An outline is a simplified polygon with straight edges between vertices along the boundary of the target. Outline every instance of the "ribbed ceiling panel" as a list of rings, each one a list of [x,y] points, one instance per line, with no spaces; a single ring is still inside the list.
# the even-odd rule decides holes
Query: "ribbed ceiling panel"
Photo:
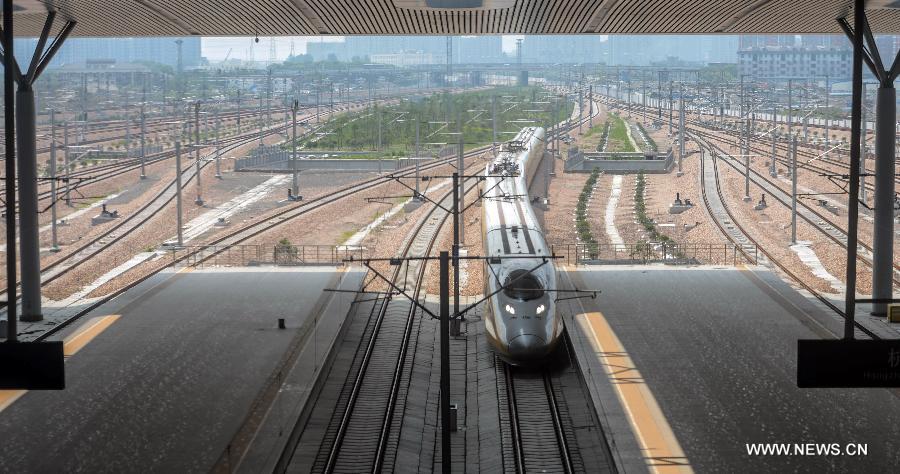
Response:
[[[196,34],[205,36],[252,35],[268,36],[289,35],[380,35],[421,34],[426,35],[631,33],[842,33],[834,19],[847,15],[851,2],[846,0],[519,0],[507,8],[453,10],[397,8],[392,0],[48,0],[43,3],[59,10],[62,18],[72,18],[79,21],[73,36],[167,36]],[[871,24],[876,33],[900,33],[900,10],[872,10],[869,14]],[[37,36],[43,23],[43,12],[16,12],[16,36]]]

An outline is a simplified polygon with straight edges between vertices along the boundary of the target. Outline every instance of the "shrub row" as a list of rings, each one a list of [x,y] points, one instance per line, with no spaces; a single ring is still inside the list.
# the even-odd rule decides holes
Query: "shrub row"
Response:
[[[646,214],[646,208],[644,200],[644,193],[646,185],[645,177],[642,169],[637,176],[634,198],[634,207],[639,222],[650,235],[650,240],[653,241],[666,243],[672,241],[669,237],[657,231],[655,222]]]
[[[597,148],[597,152],[601,152],[605,151],[607,145],[610,128],[611,125],[609,121],[605,121],[603,128],[603,131],[599,142]]]
[[[649,151],[656,152],[659,150],[655,142],[650,136],[645,129],[640,123],[636,123],[637,126],[641,133],[643,138],[649,149]]]
[[[587,214],[587,204],[591,197],[595,185],[599,176],[599,169],[594,169],[585,184],[579,198],[576,208],[576,229],[579,239],[582,243],[593,244],[597,242],[591,232]]]

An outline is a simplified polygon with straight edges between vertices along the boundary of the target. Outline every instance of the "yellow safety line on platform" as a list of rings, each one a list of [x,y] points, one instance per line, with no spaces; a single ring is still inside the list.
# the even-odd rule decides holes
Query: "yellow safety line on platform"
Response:
[[[595,349],[618,396],[628,416],[629,421],[644,454],[648,468],[653,472],[668,473],[692,473],[693,471],[672,430],[640,373],[601,312],[590,312],[577,315],[574,319],[586,333],[591,334],[596,345]]]
[[[100,316],[92,318],[81,326],[72,334],[68,337],[64,339],[64,355],[67,357],[72,356],[80,350],[117,320],[120,318],[120,315],[110,315],[106,316]]]
[[[0,390],[0,413],[4,410],[19,398],[25,394],[26,390]]]
[[[71,335],[64,339],[64,356],[68,358],[79,351],[117,320],[120,318],[120,315],[110,315],[106,316],[100,316],[92,318],[81,326]],[[0,390],[0,412],[6,409],[28,391],[26,390]]]

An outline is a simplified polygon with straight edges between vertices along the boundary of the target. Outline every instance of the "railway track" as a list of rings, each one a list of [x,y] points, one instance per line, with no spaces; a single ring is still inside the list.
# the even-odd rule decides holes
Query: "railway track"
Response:
[[[797,215],[833,242],[846,249],[848,245],[848,235],[842,226],[836,222],[799,199],[797,205]],[[791,208],[791,195],[782,189],[770,179],[750,167],[750,181],[787,208]],[[704,140],[708,148],[716,150],[722,161],[741,175],[746,176],[746,168],[720,147]],[[873,248],[864,242],[858,241],[858,258],[862,263],[871,268],[873,264]],[[894,285],[900,285],[900,265],[894,263]],[[704,135],[692,132],[688,134],[696,139],[703,137]]]
[[[847,232],[842,225],[807,204],[801,200],[797,201],[798,216],[833,242],[846,250],[848,239]],[[724,162],[740,174],[746,176],[745,166],[732,156],[721,146],[713,144],[711,140],[723,140],[719,137],[712,137],[709,131],[686,126],[687,135],[697,138],[702,138],[708,148],[717,150],[718,154],[722,156]],[[750,179],[753,183],[786,207],[791,209],[791,195],[768,177],[750,167]],[[858,260],[870,268],[873,266],[873,248],[861,239],[858,243]],[[893,278],[894,285],[900,285],[900,264],[894,263],[893,267],[894,271]],[[649,113],[638,108],[633,112],[645,115]]]
[[[236,109],[225,110],[219,113],[220,121],[235,120],[239,115],[244,119],[251,120],[266,115],[282,114],[292,112],[290,107],[274,106],[270,109],[261,109],[257,107],[242,107],[239,114]],[[125,132],[127,127],[125,120],[108,120],[89,123],[91,129],[85,131],[85,135],[108,134],[116,132]],[[164,114],[159,116],[145,118],[145,126],[149,134],[160,130],[152,130],[157,127],[170,127],[169,123],[172,119],[172,114]],[[37,154],[49,152],[50,148],[49,140],[45,138],[50,135],[50,125],[43,125],[37,129],[38,140],[43,143],[37,147]],[[86,139],[75,144],[80,145],[94,144],[123,139],[122,135],[112,137],[102,137]],[[139,120],[133,120],[130,126],[133,132],[132,139],[136,140],[140,132]],[[299,109],[306,111],[316,109],[315,105],[305,104],[300,104]],[[356,98],[349,101],[368,102],[369,98]],[[326,109],[327,114],[328,104],[323,103],[319,108]],[[0,151],[0,161],[5,159],[4,152]],[[346,102],[348,100],[338,100],[333,105]],[[77,135],[79,130],[73,130],[69,135]],[[62,139],[58,139],[58,146],[61,147]],[[0,137],[0,145],[4,143],[4,138]],[[63,128],[57,124],[57,131]]]
[[[361,350],[354,377],[347,380],[354,388],[342,391],[343,407],[334,411],[340,422],[334,424],[335,432],[325,436],[315,469],[331,472],[359,472],[372,470],[372,466],[391,466],[398,457],[399,434],[395,423],[401,419],[412,372],[407,355],[414,323],[422,318],[408,300],[379,298],[373,303],[369,333],[363,342],[367,350]],[[197,263],[209,259],[230,246],[239,244],[294,218],[393,180],[392,174],[367,180],[343,188],[331,194],[291,206],[266,216],[264,220],[251,223],[220,236],[208,243],[210,251],[190,251],[177,258],[173,264],[190,259]],[[448,213],[435,205],[403,246],[403,255],[427,255],[431,250]],[[395,269],[393,276],[396,283],[418,298],[426,265],[422,261],[407,261]],[[38,337],[36,341],[46,339],[94,309],[145,280],[161,270],[155,270],[125,287],[97,301]],[[549,378],[545,384],[551,401],[559,394],[559,387]],[[454,157],[420,167],[424,171],[454,162]],[[562,426],[564,411],[555,405],[556,426]],[[416,172],[412,166],[393,175],[407,176]],[[442,199],[448,208],[452,192],[449,188]],[[467,152],[468,157],[488,150],[489,146]],[[288,447],[283,456],[285,464],[289,462],[292,450]],[[471,178],[465,185],[471,190],[478,182]],[[570,432],[559,438],[567,442],[572,438]],[[519,381],[519,393],[526,393]]]
[[[82,244],[59,258],[43,266],[41,274],[41,286],[46,285],[58,279],[120,241],[161,212],[170,203],[175,199],[177,193],[175,187],[177,179],[173,178],[159,193],[131,214],[123,218],[114,225],[99,235]],[[258,139],[259,133],[253,133],[223,147],[221,151],[225,153]],[[183,189],[191,182],[196,174],[195,164],[188,164],[180,170]],[[279,128],[264,132],[264,136],[279,133]],[[201,171],[209,165],[210,161],[206,161],[201,164]],[[6,294],[6,289],[0,289],[0,297]]]
[[[176,197],[175,178],[152,199],[143,205],[136,211],[99,235],[89,241],[84,243],[58,259],[43,266],[41,274],[41,286],[43,287],[59,279],[122,240],[148,222],[166,208]],[[88,312],[85,309],[40,336],[38,340],[48,337]],[[182,188],[187,187],[196,174],[195,165],[189,164],[182,168]],[[239,142],[226,146],[224,152],[244,145],[257,139],[259,135],[257,131]],[[212,244],[228,245],[228,239],[217,240]],[[279,127],[263,133],[265,135],[278,133]],[[304,213],[317,207],[312,199],[309,208]],[[201,165],[201,171],[211,163],[207,161]],[[421,168],[428,169],[439,164],[433,163]],[[5,286],[0,292],[0,297],[7,294]],[[198,258],[192,253],[183,257]],[[380,178],[376,178],[365,182],[370,184]],[[102,298],[100,302],[108,301],[108,298]],[[90,308],[96,308],[98,304],[92,304]],[[362,189],[355,189],[354,194]],[[21,297],[17,293],[16,300]],[[22,285],[19,281],[17,288]],[[278,216],[284,217],[281,212]]]
[[[229,246],[239,244],[276,226],[331,203],[393,180],[393,176],[408,176],[415,173],[415,167],[411,166],[395,174],[368,179],[340,189],[330,195],[308,200],[266,216],[264,221],[252,223],[221,236],[206,244],[214,249],[210,251],[196,249],[185,253],[180,257],[174,260],[173,264],[188,260],[200,263],[220,253]],[[64,274],[108,248],[160,212],[175,197],[174,181],[151,202],[159,202],[163,194],[167,191],[171,194],[162,204],[151,209],[148,203],[131,216],[142,216],[127,232],[118,233],[119,226],[124,225],[124,221],[59,260],[45,266],[41,278],[42,286],[59,278]],[[142,277],[121,289],[96,301],[39,336],[35,340],[46,339],[97,307],[162,270],[160,269]],[[436,161],[420,167],[421,172],[456,161],[456,156]],[[484,152],[488,146],[467,152],[468,157]],[[191,176],[183,182],[183,187],[187,186],[190,179],[194,174],[189,165],[185,170]],[[269,133],[276,133],[286,125],[272,128]],[[258,131],[247,139],[254,140],[258,138]],[[328,115],[330,111],[321,111],[319,115]],[[6,290],[0,290],[0,295],[5,294]],[[109,241],[104,240],[104,236],[109,237]],[[200,168],[204,167],[210,162],[206,162]]]
[[[146,133],[157,133],[171,127],[169,122],[173,120],[171,116],[162,116],[145,121]],[[126,126],[118,121],[113,121],[102,127],[98,127],[85,133],[87,135],[107,134],[119,131],[125,131]],[[124,139],[121,135],[112,137],[104,137],[88,138],[72,145],[80,146],[104,143]],[[266,110],[260,111],[256,108],[248,108],[241,111],[242,118],[250,118],[267,114]],[[237,111],[220,113],[220,120],[224,121],[237,117]],[[37,148],[37,154],[49,153],[51,147],[47,139],[48,143]],[[140,128],[139,124],[130,126],[134,132],[132,140],[139,140]],[[50,134],[50,130],[48,126],[43,130],[39,130],[36,134],[45,136]],[[291,109],[279,108],[271,110],[271,114],[282,113]],[[62,148],[63,139],[57,138],[57,147]],[[4,153],[0,153],[0,161],[5,160]],[[310,107],[302,107],[302,109],[309,111]],[[104,121],[92,125],[103,125]],[[0,138],[0,146],[4,140]],[[164,129],[156,130],[157,126]],[[62,128],[57,125],[57,129]]]
[[[507,365],[495,356],[495,367],[503,374],[497,378],[504,385],[497,390],[505,390],[506,394],[501,400],[509,411],[508,436],[512,450],[514,465],[513,472],[523,472],[564,473],[583,472],[583,466],[577,470],[569,447],[570,439],[573,435],[565,428],[572,424],[564,421],[559,399],[559,388],[554,384],[552,375],[546,371],[529,371]]]
[[[243,118],[251,119],[255,116],[282,114],[291,112],[290,107],[280,107],[274,106],[271,110],[263,109],[261,110],[257,107],[242,107],[239,114],[236,108],[220,112],[218,117],[223,121],[234,119],[239,115]],[[95,134],[119,132],[124,132],[127,128],[124,120],[106,120],[90,123],[93,129],[85,132],[85,134]],[[168,123],[172,120],[171,114],[165,114],[155,117],[149,117],[144,121],[149,133],[153,133],[152,127],[169,127]],[[40,140],[50,134],[50,125],[42,125],[37,130],[37,134],[40,141],[45,143],[37,148],[37,154],[50,152],[49,140]],[[87,139],[76,144],[81,145],[100,143],[122,139],[125,137],[110,137]],[[357,97],[348,101],[352,102],[364,103],[374,100],[383,100],[390,97],[385,95],[371,98],[365,97]],[[139,121],[132,121],[131,127],[136,133],[132,136],[132,140],[136,140],[140,130]],[[2,148],[5,138],[0,135],[0,161],[5,160],[5,153]],[[309,111],[317,107],[313,104],[300,104],[299,109]],[[417,88],[407,91],[411,94],[424,93]],[[333,103],[336,106],[349,100],[340,100]],[[328,104],[322,103],[319,108],[327,110]],[[58,138],[58,146],[61,147],[62,140]],[[402,89],[397,93],[403,93]],[[71,132],[70,135],[78,133]]]
[[[849,164],[829,157],[823,153],[798,143],[798,162],[799,166],[821,175],[838,175],[848,173]],[[707,134],[716,133],[724,133],[727,137],[716,137],[717,140],[724,141],[734,144],[738,138],[738,132],[730,130],[720,130],[701,120],[686,118],[686,125],[693,125],[704,129],[686,127],[691,130]],[[657,117],[648,106],[649,111],[645,110],[638,104],[617,104],[618,107],[623,108],[637,114],[652,117]],[[750,150],[762,156],[770,156],[771,148],[754,144],[751,141]],[[776,149],[786,153],[790,153],[790,145],[781,141],[776,141]],[[793,166],[790,161],[776,154],[776,161],[787,167]],[[866,191],[874,192],[874,185],[870,179],[865,184]],[[833,168],[817,165],[816,161],[828,164]],[[866,173],[874,173],[874,168],[866,168]],[[896,176],[894,181],[900,184],[900,176]],[[875,160],[867,160],[867,163],[873,163]],[[611,101],[607,99],[605,103],[609,104]],[[799,160],[799,156],[803,156],[803,160]],[[845,182],[845,179],[838,177]]]
[[[385,300],[372,327],[372,333],[362,352],[358,371],[355,377],[348,379],[339,402],[339,409],[334,411],[333,423],[327,430],[312,468],[313,472],[362,472],[390,470],[396,456],[398,437],[394,428],[396,407],[401,401],[400,395],[410,369],[407,360],[415,320],[423,317],[418,309],[406,297]],[[400,257],[422,257],[430,254],[440,231],[450,214],[437,206],[433,206],[404,244],[400,253]],[[418,301],[424,281],[426,260],[406,260],[394,269],[392,281]],[[439,201],[444,208],[452,207],[452,190],[448,190]],[[467,190],[474,187],[475,180],[467,180]]]
[[[173,260],[172,265],[187,261],[200,263],[213,258],[231,246],[240,244],[277,226],[327,205],[368,190],[373,187],[393,181],[395,176],[409,176],[415,174],[415,166],[410,166],[390,175],[376,177],[343,187],[328,195],[299,202],[273,213],[266,214],[264,219],[243,226],[226,233],[206,243],[203,248],[192,249]],[[123,288],[98,300],[71,317],[39,336],[36,340],[43,340],[67,326],[92,310],[162,270],[161,269],[144,276]],[[456,156],[420,166],[420,173],[456,161]],[[484,147],[469,152],[469,156],[482,153],[490,147]]]
[[[93,166],[88,169],[80,170],[70,174],[69,180],[80,180],[78,189],[101,182],[106,179],[116,177],[137,170],[141,168],[141,161],[139,157],[134,159],[122,160],[116,163],[105,165]],[[243,145],[258,139],[260,134],[258,130],[249,132],[236,136],[221,139],[222,146],[230,150],[236,148],[235,144]],[[147,156],[144,166],[150,166],[175,156],[174,150],[168,150]],[[275,125],[262,132],[264,137],[285,131],[291,126],[287,125]],[[39,192],[38,197],[39,202],[51,199],[52,195],[49,185],[45,185],[43,190]],[[57,200],[65,191],[65,187],[57,188]],[[361,103],[358,101],[354,101],[347,105],[352,106]],[[324,116],[328,111],[319,113]],[[0,191],[5,188],[0,185]],[[338,108],[336,112],[344,109]]]
[[[785,264],[777,259],[774,255],[756,241],[735,218],[728,206],[721,188],[718,172],[718,159],[714,158],[712,154],[713,147],[702,137],[697,137],[698,142],[701,146],[701,168],[700,172],[701,180],[701,189],[705,206],[717,227],[723,235],[743,250],[747,243],[755,245],[759,252],[763,254],[767,262],[778,269],[801,286],[826,306],[844,319],[848,318],[845,313],[819,292],[806,283]],[[858,322],[854,320],[856,337],[863,338],[880,339],[877,335]]]
[[[798,161],[801,166],[823,174],[849,173],[849,163],[829,157],[823,152],[817,149],[798,142]],[[738,132],[731,130],[718,130],[701,121],[693,120],[691,122],[704,127],[710,130],[714,130],[727,135],[732,139],[736,139]],[[776,143],[776,149],[786,153],[790,152],[791,145],[779,139]],[[751,149],[767,155],[771,151],[751,144]],[[812,163],[812,161],[818,161],[838,168],[838,170],[825,168]],[[777,161],[787,166],[791,166],[789,160],[776,155]],[[872,174],[875,172],[873,167],[866,167],[866,173]],[[867,156],[866,163],[874,163],[874,157]],[[875,189],[870,183],[866,183],[868,189]],[[895,182],[900,184],[900,177],[895,177]],[[802,155],[805,161],[799,159]]]
[[[413,369],[410,354],[410,346],[423,317],[406,297],[394,298],[376,298],[369,318],[360,337],[358,348],[341,383],[343,387],[337,394],[327,422],[316,437],[317,448],[306,448],[312,460],[311,465],[302,468],[294,463],[303,428],[299,419],[291,431],[291,441],[283,450],[275,472],[297,469],[307,469],[313,472],[376,472],[393,469],[398,459],[400,438],[399,428],[403,423],[403,416]],[[429,255],[441,228],[450,215],[443,209],[451,207],[452,190],[448,190],[440,199],[441,206],[432,206],[401,247],[400,256],[412,257]],[[426,265],[424,261],[403,260],[394,270],[391,276],[393,283],[414,298],[419,299]],[[469,191],[477,184],[477,180],[470,179],[464,184]],[[439,449],[434,450],[435,459],[439,459]]]
[[[820,175],[832,176],[849,174],[849,164],[833,159],[829,159],[822,155],[806,149],[798,144],[798,168],[806,169]],[[750,152],[767,157],[771,154],[771,147],[763,147],[751,142]],[[712,129],[708,126],[694,120],[687,122],[706,129],[691,128],[707,134],[711,132],[724,133],[721,131]],[[777,154],[776,153],[775,162],[788,168],[792,166],[792,161]],[[790,145],[777,141],[775,149],[790,154]],[[735,140],[735,133],[728,131],[724,131],[727,138],[715,137],[720,141]],[[868,192],[873,193],[875,188],[871,180],[867,180],[864,187]],[[826,163],[831,168],[816,164],[816,162]],[[867,168],[867,173],[874,174],[874,169]],[[895,178],[895,182],[900,183],[900,178]],[[841,180],[847,182],[844,178],[836,176]],[[875,160],[866,160],[870,163]]]

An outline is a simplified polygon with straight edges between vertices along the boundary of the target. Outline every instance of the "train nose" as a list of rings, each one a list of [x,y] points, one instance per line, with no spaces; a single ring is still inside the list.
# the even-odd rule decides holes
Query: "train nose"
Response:
[[[546,341],[538,336],[527,334],[522,334],[512,339],[508,345],[509,352],[511,357],[518,360],[524,360],[537,359],[546,355]]]

